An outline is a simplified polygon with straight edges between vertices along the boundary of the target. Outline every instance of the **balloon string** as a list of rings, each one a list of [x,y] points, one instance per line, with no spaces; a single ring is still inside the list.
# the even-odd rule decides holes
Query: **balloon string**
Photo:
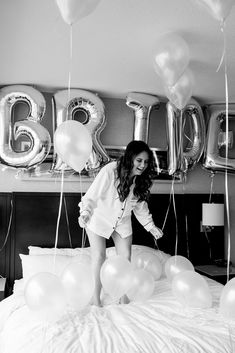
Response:
[[[177,255],[178,243],[178,226],[177,217],[176,208],[175,201],[174,188],[173,190],[172,199],[174,212],[175,220],[176,230],[176,234],[175,249],[175,255]]]
[[[227,66],[227,61],[226,48],[226,44],[225,47],[224,63],[225,81],[225,88],[226,108],[226,149],[225,147],[226,153],[225,152],[226,157],[225,180],[225,194],[226,214],[227,222],[228,238],[227,259],[227,281],[229,281],[230,258],[231,244],[231,240],[230,219],[229,205],[228,184],[228,173],[227,169],[228,163],[228,134],[229,130],[228,121],[228,87]]]
[[[167,219],[168,216],[171,203],[172,193],[173,185],[174,181],[174,177],[172,180],[171,189],[169,200],[169,202],[165,217],[162,228],[162,232],[164,230]]]
[[[54,249],[54,255],[53,268],[53,272],[55,272],[56,253],[56,251],[58,243],[58,234],[60,221],[61,215],[62,204],[63,198],[64,179],[64,169],[62,169],[61,178],[61,186],[60,195],[59,210],[57,219],[56,232],[55,242]]]
[[[72,244],[72,240],[71,238],[70,227],[68,214],[67,207],[66,199],[65,197],[63,198],[65,210],[66,221],[68,234],[70,246],[71,248],[73,247]]]
[[[225,27],[225,23],[226,22],[222,21],[221,26],[221,28],[220,28],[223,35],[223,50],[219,65],[218,66],[216,70],[216,72],[219,72],[220,68],[221,68],[222,64],[225,60],[226,52],[226,41],[224,29]]]
[[[211,203],[211,201],[213,190],[214,176],[215,175],[212,171],[211,175],[211,179],[210,192],[209,199],[209,203]]]
[[[71,74],[72,68],[73,50],[73,30],[72,23],[69,28],[70,28],[70,40],[69,63],[68,83],[68,88],[67,105],[67,109],[66,120],[68,120],[68,116],[69,110],[68,104],[70,100],[71,92]]]
[[[85,246],[86,241],[86,237],[85,228],[82,228],[82,242],[81,247],[84,248]],[[81,174],[79,171],[79,176],[80,188],[80,192],[81,202],[82,200],[82,195],[83,197],[82,188],[82,181]]]
[[[13,200],[12,197],[10,202],[11,204],[11,209],[9,221],[8,226],[7,233],[2,246],[0,249],[0,252],[4,249],[8,240],[9,236],[12,223],[13,213],[14,208],[13,204]]]

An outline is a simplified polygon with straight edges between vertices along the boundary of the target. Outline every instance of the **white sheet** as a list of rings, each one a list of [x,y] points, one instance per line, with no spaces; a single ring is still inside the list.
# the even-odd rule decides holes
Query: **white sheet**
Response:
[[[149,300],[143,303],[131,303],[127,305],[109,304],[109,298],[105,298],[106,304],[102,309],[94,306],[89,306],[80,313],[70,312],[55,324],[39,323],[25,305],[23,293],[19,285],[14,294],[0,303],[0,353],[114,353],[158,353],[230,353],[235,352],[235,322],[229,322],[219,315],[218,308],[220,294],[223,286],[207,278],[213,297],[213,307],[205,310],[186,308],[176,301],[172,294],[170,283],[165,279],[156,282],[154,294]]]

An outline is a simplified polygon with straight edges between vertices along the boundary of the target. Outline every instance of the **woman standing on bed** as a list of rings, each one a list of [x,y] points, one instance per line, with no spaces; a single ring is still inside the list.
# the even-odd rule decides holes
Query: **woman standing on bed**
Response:
[[[133,211],[136,217],[143,227],[153,235],[155,239],[159,239],[163,234],[161,230],[155,226],[147,204],[150,193],[150,188],[152,184],[151,177],[153,170],[153,158],[152,151],[144,141],[132,141],[127,145],[124,156],[120,157],[119,161],[114,161],[104,166],[100,171],[79,204],[80,210],[79,224],[83,229],[85,226],[87,232],[91,249],[92,265],[95,281],[95,288],[93,300],[95,305],[101,306],[100,294],[102,286],[100,279],[100,270],[106,255],[106,239],[112,237],[115,245],[117,255],[125,256],[130,262],[131,256],[132,234],[131,212]],[[127,303],[129,299],[125,296],[122,300],[123,303]]]

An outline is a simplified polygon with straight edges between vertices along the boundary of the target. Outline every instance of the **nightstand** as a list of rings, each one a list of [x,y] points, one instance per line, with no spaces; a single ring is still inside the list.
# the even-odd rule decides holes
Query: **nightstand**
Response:
[[[195,271],[196,271],[200,274],[206,276],[219,282],[223,284],[226,284],[227,282],[227,269],[226,267],[222,267],[215,265],[210,265],[201,265],[195,266]],[[229,278],[229,280],[235,277],[235,267],[230,267]]]
[[[4,299],[5,297],[6,282],[6,278],[0,277],[0,301]]]

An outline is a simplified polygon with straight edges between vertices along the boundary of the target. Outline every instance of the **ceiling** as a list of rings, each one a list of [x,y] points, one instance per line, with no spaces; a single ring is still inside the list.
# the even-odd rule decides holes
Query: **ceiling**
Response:
[[[229,102],[235,102],[235,5],[231,10],[225,21],[225,30],[223,35],[218,21],[195,0],[101,0],[97,7],[89,16],[81,18],[70,26],[64,21],[54,0],[0,0],[0,41],[1,45],[0,66],[0,85],[25,84],[32,85],[42,91],[51,92],[69,87],[89,90],[98,94],[102,97],[120,98],[124,99],[131,92],[139,92],[156,95],[164,102],[165,96],[163,82],[153,69],[153,54],[160,36],[171,31],[181,36],[188,45],[190,53],[189,67],[194,75],[193,97],[203,104],[225,102],[225,67],[227,71]],[[224,61],[219,71],[216,71],[222,56],[224,45],[226,39],[226,66]]]

